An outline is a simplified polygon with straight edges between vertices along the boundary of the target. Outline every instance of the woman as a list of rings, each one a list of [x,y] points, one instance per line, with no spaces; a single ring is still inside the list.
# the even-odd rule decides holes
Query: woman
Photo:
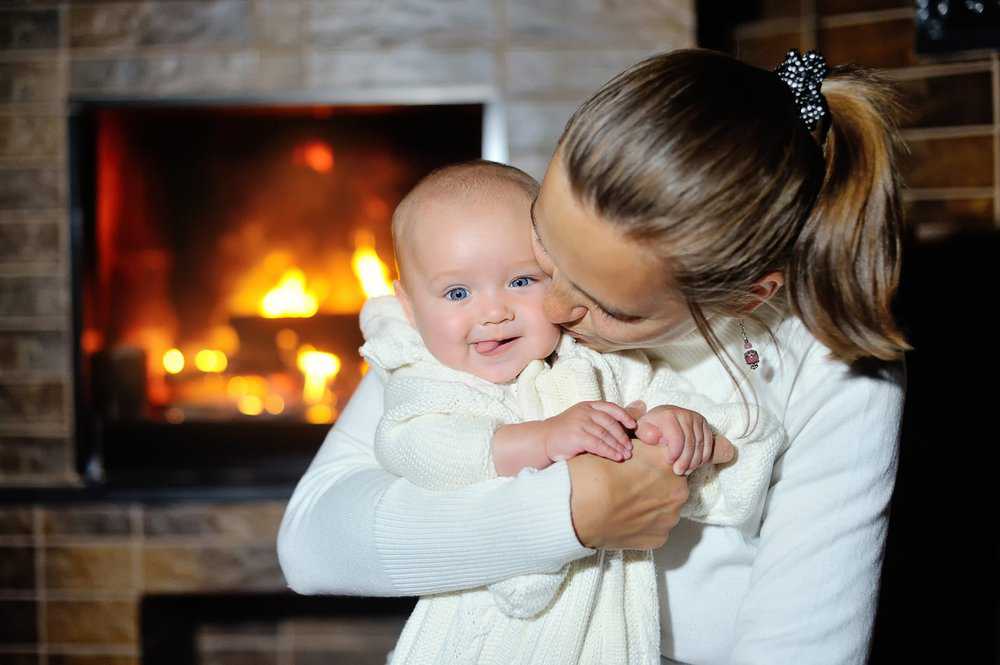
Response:
[[[756,404],[782,417],[790,443],[774,464],[770,488],[752,519],[735,528],[678,521],[687,490],[655,446],[635,446],[633,459],[621,464],[584,454],[535,473],[448,492],[425,492],[379,468],[371,450],[383,392],[373,375],[365,378],[292,497],[279,536],[279,557],[292,589],[305,593],[417,595],[474,587],[524,573],[552,571],[599,548],[657,548],[664,661],[699,663],[863,663],[870,639],[896,456],[903,392],[902,352],[908,349],[888,310],[898,280],[901,225],[895,168],[895,106],[885,85],[853,67],[828,72],[818,55],[790,53],[777,75],[710,51],[689,50],[656,56],[633,67],[604,86],[571,117],[533,208],[536,254],[553,281],[546,303],[549,318],[596,349],[644,348],[686,376],[700,392],[720,402],[740,395],[748,405],[747,427],[753,427]]]

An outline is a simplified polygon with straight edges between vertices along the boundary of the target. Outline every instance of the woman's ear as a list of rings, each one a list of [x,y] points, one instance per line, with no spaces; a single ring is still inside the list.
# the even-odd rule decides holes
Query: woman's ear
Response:
[[[742,315],[747,315],[751,313],[758,307],[776,294],[784,283],[784,275],[779,271],[773,271],[760,278],[751,288],[751,292],[755,302],[743,307],[740,313]]]
[[[401,305],[408,322],[415,327],[415,325],[412,307],[412,303],[400,280],[393,280],[393,287],[396,296]]]

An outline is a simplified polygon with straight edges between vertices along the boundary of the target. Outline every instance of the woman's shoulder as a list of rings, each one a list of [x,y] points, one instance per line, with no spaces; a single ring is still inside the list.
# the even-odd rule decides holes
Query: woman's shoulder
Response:
[[[790,315],[781,322],[775,333],[778,342],[777,355],[783,365],[782,369],[788,379],[800,381],[808,377],[836,376],[845,381],[884,380],[899,382],[901,374],[905,373],[905,364],[903,360],[893,361],[885,361],[874,358],[865,358],[849,363],[836,357],[832,350],[812,333],[798,316]]]
[[[906,369],[904,360],[885,361],[874,358],[864,358],[848,363],[834,356],[830,348],[815,336],[798,317],[792,316],[782,322],[776,335],[781,346],[778,356],[782,372],[781,381],[787,426],[796,421],[807,422],[812,413],[822,410],[839,401],[861,407],[875,409],[884,408],[895,413],[901,406],[905,393]]]

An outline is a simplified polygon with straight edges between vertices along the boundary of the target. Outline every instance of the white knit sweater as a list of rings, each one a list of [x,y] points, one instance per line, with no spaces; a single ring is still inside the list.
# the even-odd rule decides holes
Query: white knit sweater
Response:
[[[775,456],[784,443],[783,429],[771,413],[763,413],[750,439],[742,432],[742,404],[717,405],[693,393],[689,384],[662,362],[655,372],[643,352],[599,354],[563,336],[553,366],[536,359],[510,384],[497,385],[445,366],[432,357],[392,296],[370,300],[362,311],[361,322],[366,341],[361,351],[386,385],[385,412],[376,432],[375,455],[386,469],[430,490],[448,490],[496,478],[491,445],[492,435],[500,425],[554,416],[580,401],[603,399],[622,404],[641,398],[651,405],[670,403],[699,411],[716,429],[735,441],[739,459],[723,468],[703,467],[690,477],[691,498],[681,514],[697,521],[731,525],[746,520],[765,490]],[[602,551],[564,566],[557,572],[516,576],[478,589],[427,596],[419,601],[398,642],[392,665],[522,663],[630,663],[649,665],[659,662],[659,618],[655,568],[650,551]],[[456,432],[462,432],[463,444],[456,446]]]
[[[773,338],[749,319],[745,329],[760,354],[760,368],[754,371],[737,361],[732,368],[748,399],[779,416],[789,439],[774,464],[767,490],[754,507],[750,519],[735,526],[719,526],[682,519],[655,554],[660,599],[661,649],[665,661],[707,665],[855,665],[864,662],[874,619],[881,562],[897,463],[899,422],[904,398],[905,372],[902,363],[867,363],[851,367],[829,356],[829,351],[795,316],[768,316]],[[278,536],[277,554],[290,588],[300,593],[382,596],[418,596],[470,589],[522,574],[559,571],[566,563],[595,554],[576,539],[570,508],[571,485],[568,462],[557,462],[542,471],[488,481],[448,491],[427,490],[383,469],[374,455],[375,431],[384,410],[385,386],[376,372],[369,372],[342,411],[288,503]],[[696,331],[655,351],[712,401],[734,401],[732,379],[714,351]],[[740,362],[744,339],[735,318],[712,321],[722,351]],[[456,446],[466,441],[455,433]]]

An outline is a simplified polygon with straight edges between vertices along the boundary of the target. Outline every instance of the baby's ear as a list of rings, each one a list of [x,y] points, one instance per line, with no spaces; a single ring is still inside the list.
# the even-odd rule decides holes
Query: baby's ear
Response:
[[[402,284],[399,280],[393,280],[393,287],[396,296],[401,305],[405,315],[410,324],[415,327],[414,318],[412,308],[412,303]]]

